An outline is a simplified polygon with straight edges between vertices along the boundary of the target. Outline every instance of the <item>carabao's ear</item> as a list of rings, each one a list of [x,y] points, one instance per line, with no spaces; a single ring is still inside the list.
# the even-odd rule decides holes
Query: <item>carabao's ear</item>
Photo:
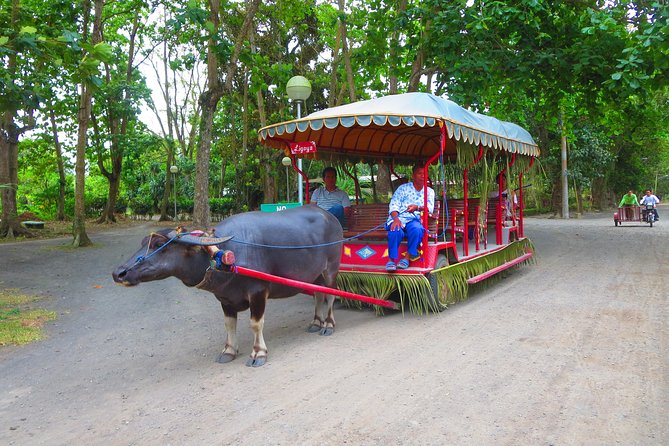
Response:
[[[170,239],[164,235],[157,233],[152,233],[149,237],[149,249],[156,249],[164,245]]]

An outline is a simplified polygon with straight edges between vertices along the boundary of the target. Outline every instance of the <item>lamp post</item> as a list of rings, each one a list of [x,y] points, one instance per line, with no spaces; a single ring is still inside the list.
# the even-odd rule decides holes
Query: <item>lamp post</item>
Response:
[[[312,91],[310,82],[304,76],[294,76],[287,82],[286,89],[289,99],[297,103],[297,118],[301,119],[301,103],[309,97]],[[302,178],[298,174],[298,201],[303,205],[303,191]],[[300,171],[302,171],[302,159],[298,157],[297,166]]]
[[[289,173],[288,168],[292,163],[292,161],[290,157],[287,156],[282,158],[282,165],[286,166],[285,167],[286,173],[286,202],[290,201],[289,177]]]
[[[174,219],[176,222],[177,218],[177,200],[176,179],[176,175],[178,172],[178,166],[174,165],[172,165],[169,170],[172,175],[173,179],[174,199]]]

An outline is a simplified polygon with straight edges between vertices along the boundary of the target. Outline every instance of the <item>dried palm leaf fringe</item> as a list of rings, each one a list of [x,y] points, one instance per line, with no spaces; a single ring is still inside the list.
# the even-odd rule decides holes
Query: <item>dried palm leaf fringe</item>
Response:
[[[373,273],[343,271],[338,274],[337,281],[338,289],[386,300],[396,293],[403,311],[408,306],[409,311],[415,314],[422,314],[430,312],[438,312],[430,282],[426,276],[420,275]],[[468,279],[483,273],[534,250],[533,243],[529,239],[525,238],[515,241],[502,249],[470,260],[447,266],[429,273],[434,278],[438,286],[440,303],[444,305],[466,300],[469,290]],[[343,305],[354,308],[362,308],[362,302],[342,298]],[[499,274],[485,280],[486,285],[493,283],[500,278]],[[378,315],[383,315],[383,308],[375,305],[375,310]],[[532,258],[521,263],[527,263],[534,262]]]
[[[468,299],[469,289],[468,279],[484,273],[494,268],[535,250],[532,243],[527,237],[513,242],[504,248],[479,257],[442,268],[431,273],[436,276],[440,292],[440,301],[445,304],[451,304]],[[495,275],[476,285],[477,286],[489,286],[503,277],[501,273]],[[513,267],[535,262],[532,257]]]
[[[420,314],[435,311],[432,296],[432,290],[426,277],[422,275],[407,274],[364,273],[343,271],[338,274],[337,281],[338,288],[347,291],[386,300],[396,292],[403,312],[406,305],[413,314]],[[358,308],[363,307],[361,302],[342,298],[343,303],[349,307]],[[383,314],[383,308],[375,305],[375,310],[378,315]]]

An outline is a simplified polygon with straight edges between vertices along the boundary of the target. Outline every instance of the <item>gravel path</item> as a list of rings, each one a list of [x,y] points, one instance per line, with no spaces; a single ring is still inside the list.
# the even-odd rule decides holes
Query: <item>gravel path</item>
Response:
[[[170,279],[125,289],[114,284],[110,272],[134,252],[151,227],[118,229],[91,235],[96,247],[76,250],[61,247],[70,240],[47,240],[0,245],[0,286],[47,296],[42,305],[59,312],[59,319],[47,326],[47,340],[29,346],[0,349],[0,444],[21,445],[101,444],[108,445],[224,444],[265,445],[408,445],[668,445],[669,431],[669,342],[667,300],[669,276],[668,223],[661,221],[653,227],[614,227],[610,212],[571,220],[529,218],[525,230],[537,247],[537,264],[525,267],[438,315],[417,316],[395,313],[377,318],[371,310],[336,309],[337,333],[328,339],[304,332],[314,311],[310,298],[302,295],[268,303],[264,335],[271,353],[267,365],[256,370],[244,366],[252,341],[247,312],[241,315],[238,331],[243,355],[227,366],[214,362],[224,342],[223,313],[213,296]],[[669,221],[669,206],[659,211]]]

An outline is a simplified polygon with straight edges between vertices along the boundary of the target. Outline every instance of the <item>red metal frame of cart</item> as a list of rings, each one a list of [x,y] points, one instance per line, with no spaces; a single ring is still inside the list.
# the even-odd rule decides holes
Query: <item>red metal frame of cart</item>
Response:
[[[621,226],[625,223],[630,224],[646,224],[650,223],[644,218],[644,210],[642,206],[626,206],[622,207],[619,207],[616,212],[614,212],[613,218],[615,226]]]
[[[411,165],[418,161],[424,164],[425,178],[429,178],[429,166],[437,162],[457,158],[463,146],[479,152],[463,172],[462,186],[464,210],[448,210],[448,200],[443,197],[441,217],[444,221],[440,234],[425,234],[422,245],[422,256],[405,270],[389,273],[384,269],[388,259],[387,244],[384,238],[358,238],[345,240],[342,246],[342,259],[340,274],[349,274],[382,276],[428,278],[432,273],[450,265],[472,261],[495,253],[500,254],[514,241],[525,240],[524,227],[523,178],[540,152],[528,132],[516,125],[463,109],[453,102],[425,93],[407,93],[358,102],[313,113],[303,118],[272,125],[259,129],[259,140],[262,145],[281,150],[295,161],[290,149],[293,144],[308,141],[317,149],[303,156],[307,158],[356,163],[361,160],[385,163],[393,169],[395,165]],[[495,215],[490,237],[484,230],[484,243],[479,243],[478,230],[476,240],[471,240],[468,228],[458,233],[448,230],[454,215],[464,212],[466,222],[473,203],[469,196],[469,172],[485,155],[493,152],[507,160],[503,173],[521,158],[527,167],[518,173],[518,204],[503,205],[501,197],[497,202],[497,209],[481,210]],[[524,248],[485,271],[468,277],[467,283],[475,283],[529,259],[534,251],[529,248]],[[422,223],[427,228],[429,215],[425,212]],[[498,196],[502,197],[502,184],[500,180]],[[407,250],[404,243],[400,248],[401,255]],[[427,193],[423,206],[427,209]],[[305,172],[299,172],[307,182]]]

